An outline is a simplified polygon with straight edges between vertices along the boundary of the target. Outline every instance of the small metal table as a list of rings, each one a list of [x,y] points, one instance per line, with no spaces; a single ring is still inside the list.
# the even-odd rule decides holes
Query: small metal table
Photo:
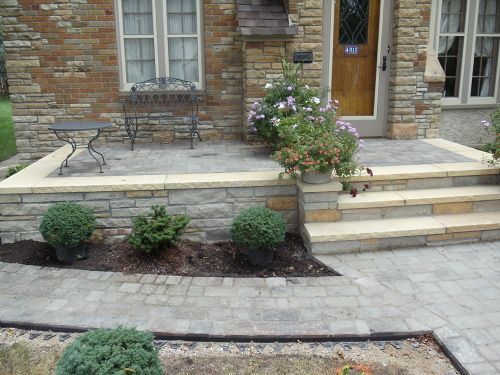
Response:
[[[95,153],[100,155],[102,159],[102,165],[106,165],[104,156],[93,148],[92,144],[99,136],[102,129],[111,127],[113,125],[107,122],[89,121],[72,121],[68,122],[64,122],[52,125],[47,129],[52,130],[58,139],[70,144],[72,148],[71,152],[61,164],[59,175],[63,175],[62,171],[63,165],[68,168],[68,160],[77,149],[77,142],[67,133],[82,131],[91,131],[95,130],[96,134],[91,138],[86,146],[91,156],[95,159],[98,164],[100,169],[100,173],[103,173],[102,167],[100,161],[94,154]],[[60,137],[62,133],[64,137]]]

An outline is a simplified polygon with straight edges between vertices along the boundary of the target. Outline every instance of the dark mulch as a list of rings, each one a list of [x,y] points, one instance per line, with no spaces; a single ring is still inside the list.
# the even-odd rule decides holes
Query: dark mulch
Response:
[[[109,245],[89,245],[86,259],[78,261],[71,265],[66,265],[57,261],[54,250],[46,243],[31,241],[22,241],[0,246],[0,261],[52,267],[131,273],[142,273],[179,275],[188,276],[263,277],[334,276],[338,274],[329,268],[306,256],[306,251],[301,240],[298,236],[288,235],[284,243],[275,248],[274,262],[269,266],[263,267],[250,265],[242,248],[231,242],[205,243],[184,240],[179,245],[153,255],[144,254],[134,249],[125,241]]]

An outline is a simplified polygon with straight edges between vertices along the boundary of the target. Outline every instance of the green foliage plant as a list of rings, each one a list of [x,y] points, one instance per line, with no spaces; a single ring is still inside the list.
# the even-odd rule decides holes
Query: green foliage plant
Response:
[[[9,167],[5,176],[5,178],[7,178],[26,168],[30,164],[25,163],[21,163],[16,165],[10,166]]]
[[[270,209],[263,207],[250,207],[239,214],[234,220],[231,227],[231,233],[233,241],[249,250],[271,250],[277,245],[284,241],[286,232],[286,222],[280,214]]]
[[[69,346],[65,349],[57,366],[55,374],[60,375],[159,375],[164,374],[157,352],[153,345],[153,336],[149,333],[127,328],[119,328],[110,330],[100,329],[88,332],[80,336]]]
[[[131,233],[128,237],[128,242],[136,249],[145,253],[155,252],[177,244],[182,234],[189,223],[190,219],[185,215],[179,215],[173,216],[167,213],[164,206],[154,205],[151,209],[152,212],[150,216],[139,216],[133,220],[133,229]]]
[[[492,166],[498,165],[500,158],[500,106],[491,115],[490,121],[482,120],[481,123],[486,130],[490,134],[494,137],[493,141],[485,144],[483,150],[491,154],[492,156],[486,160],[486,163]]]
[[[50,207],[44,215],[39,229],[43,237],[51,246],[58,247],[76,247],[84,241],[90,238],[95,228],[96,222],[95,216],[89,208],[70,202],[58,203]]]

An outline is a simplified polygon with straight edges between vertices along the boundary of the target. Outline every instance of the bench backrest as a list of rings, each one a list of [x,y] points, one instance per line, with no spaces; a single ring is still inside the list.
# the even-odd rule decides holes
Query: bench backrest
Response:
[[[160,77],[137,83],[132,86],[130,91],[129,98],[130,102],[138,106],[148,109],[166,107],[176,107],[190,105],[194,106],[198,102],[198,97],[196,93],[196,86],[192,82],[174,78],[164,77]]]

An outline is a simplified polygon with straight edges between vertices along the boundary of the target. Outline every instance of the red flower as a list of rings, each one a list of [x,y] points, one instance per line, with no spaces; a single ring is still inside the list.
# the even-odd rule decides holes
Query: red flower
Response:
[[[370,168],[366,168],[366,170],[367,174],[369,174],[372,178],[373,176],[373,172]]]
[[[350,190],[350,195],[351,193],[352,197],[356,197],[356,196],[358,192],[356,188],[354,188]]]

